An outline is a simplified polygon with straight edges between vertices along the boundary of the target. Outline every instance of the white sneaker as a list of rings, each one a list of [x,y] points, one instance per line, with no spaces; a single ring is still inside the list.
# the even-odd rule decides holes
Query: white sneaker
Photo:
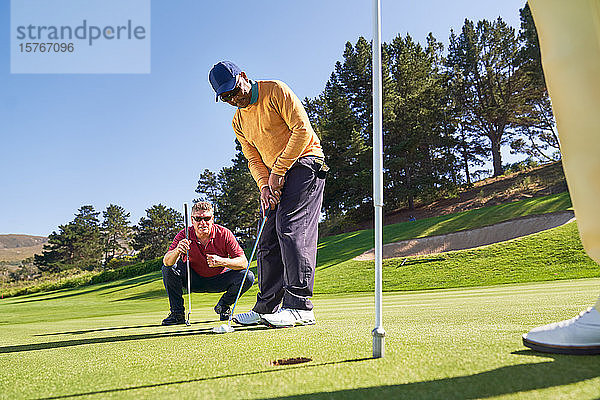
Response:
[[[297,309],[283,308],[275,313],[262,315],[262,321],[265,325],[276,328],[283,327],[292,327],[298,325],[314,325],[316,322],[313,310],[303,310]]]
[[[532,349],[542,352],[568,354],[600,354],[600,314],[593,306],[571,319],[562,321],[535,328],[523,336],[523,344]]]
[[[252,310],[248,312],[235,315],[232,319],[235,322],[241,325],[256,325],[261,323],[261,314],[257,313]]]

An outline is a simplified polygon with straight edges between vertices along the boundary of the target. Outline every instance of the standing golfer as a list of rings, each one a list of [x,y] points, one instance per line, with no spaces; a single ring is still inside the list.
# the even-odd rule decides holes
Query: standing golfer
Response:
[[[185,324],[183,289],[187,282],[187,278],[185,254],[189,250],[192,292],[225,292],[214,308],[215,312],[220,315],[220,320],[228,320],[230,315],[230,307],[235,300],[244,276],[247,260],[243,251],[231,231],[214,223],[212,205],[207,202],[197,202],[192,208],[191,214],[192,226],[188,230],[188,240],[186,240],[185,230],[181,230],[176,236],[164,257],[162,271],[164,285],[168,295],[170,306],[170,315],[162,321],[162,325]],[[242,294],[251,287],[254,281],[254,274],[249,270],[242,290]]]
[[[232,123],[237,138],[247,159],[250,171],[260,190],[261,207],[267,214],[267,221],[258,245],[258,271],[260,292],[253,310],[235,316],[234,321],[243,325],[253,325],[261,322],[272,327],[288,327],[298,325],[315,324],[315,317],[311,300],[315,274],[319,216],[322,203],[325,173],[324,156],[319,139],[311,127],[306,111],[298,98],[284,82],[272,80],[266,81],[251,81],[233,62],[223,61],[215,65],[209,73],[209,80],[216,93],[216,98],[237,108]]]

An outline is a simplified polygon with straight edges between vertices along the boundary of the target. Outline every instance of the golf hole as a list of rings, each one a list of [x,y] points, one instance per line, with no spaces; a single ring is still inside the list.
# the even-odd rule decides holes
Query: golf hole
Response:
[[[312,361],[312,359],[310,358],[302,357],[298,357],[296,358],[292,358],[282,359],[271,361],[270,365],[277,366],[290,365],[303,363]]]

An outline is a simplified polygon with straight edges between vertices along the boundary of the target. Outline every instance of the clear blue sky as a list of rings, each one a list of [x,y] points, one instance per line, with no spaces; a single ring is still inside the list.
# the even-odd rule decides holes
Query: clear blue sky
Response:
[[[234,154],[234,135],[231,128],[232,107],[216,102],[206,75],[213,64],[223,59],[233,60],[253,79],[279,79],[285,81],[300,98],[317,96],[323,89],[336,61],[341,60],[345,42],[355,43],[359,36],[372,37],[370,0],[327,0],[283,1],[279,0],[210,2],[193,0],[151,1],[151,74],[10,74],[10,0],[0,0],[0,129],[1,139],[0,174],[0,233],[49,234],[59,225],[71,221],[79,206],[90,204],[102,212],[109,203],[121,205],[131,213],[131,223],[137,223],[147,208],[159,203],[178,209],[196,197],[195,190],[199,174],[206,168],[216,171],[229,163]],[[519,9],[526,3],[522,0],[466,0],[450,2],[437,0],[412,1],[382,0],[382,39],[387,42],[400,33],[410,33],[414,39],[423,42],[429,31],[446,45],[451,27],[459,31],[466,17],[473,20],[502,18],[515,27],[519,26]]]

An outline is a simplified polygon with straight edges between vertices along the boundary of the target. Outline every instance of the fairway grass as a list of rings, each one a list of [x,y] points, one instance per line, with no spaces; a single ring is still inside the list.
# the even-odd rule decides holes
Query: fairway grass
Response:
[[[550,398],[593,399],[600,395],[600,356],[546,355],[528,350],[521,343],[521,334],[534,326],[571,317],[595,301],[600,287],[600,278],[455,289],[385,293],[383,307],[386,353],[383,359],[371,359],[372,339],[370,333],[374,326],[373,294],[319,295],[314,298],[317,325],[285,329],[267,329],[263,327],[237,328],[235,332],[219,336],[209,331],[220,324],[212,309],[218,295],[193,294],[192,326],[161,327],[157,324],[166,316],[167,300],[157,276],[151,275],[78,289],[36,294],[0,300],[0,398],[91,398],[95,399],[116,398],[254,398],[341,399],[386,398],[427,399],[501,398],[544,399]],[[311,362],[290,366],[271,366],[271,360],[307,356]],[[253,295],[247,295],[241,298],[239,311],[247,311],[253,305]]]

